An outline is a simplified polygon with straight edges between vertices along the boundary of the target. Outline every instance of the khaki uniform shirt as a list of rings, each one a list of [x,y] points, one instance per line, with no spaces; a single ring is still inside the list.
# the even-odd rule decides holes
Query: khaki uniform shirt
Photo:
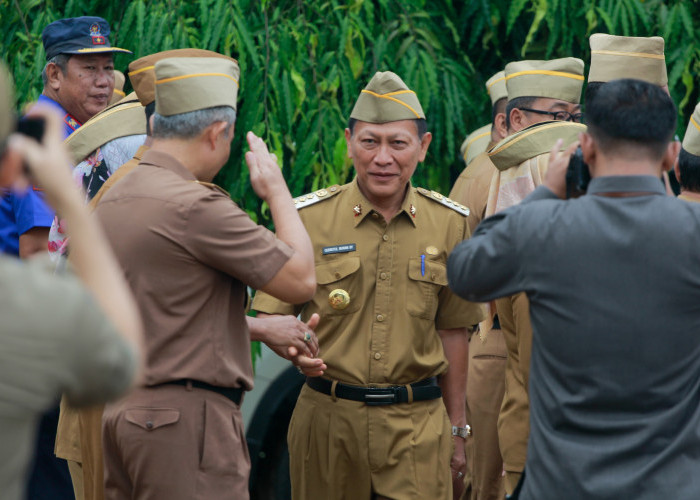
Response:
[[[149,146],[142,145],[135,153],[133,158],[116,170],[104,183],[99,190],[91,200],[88,206],[91,211],[95,209],[95,208],[102,198],[107,192],[112,187],[125,176],[130,172],[135,169],[141,160],[145,152],[149,150]]]
[[[493,175],[497,170],[485,152],[477,156],[461,173],[449,194],[450,198],[465,204],[469,207],[470,213],[467,217],[470,231],[473,232],[477,226],[485,216],[486,207],[489,194],[489,189]],[[487,151],[493,147],[494,143],[489,143]]]
[[[222,191],[198,183],[192,173],[171,156],[149,149],[136,169],[114,186],[102,199],[95,211],[103,226],[139,305],[145,329],[146,358],[145,385],[155,385],[178,379],[194,379],[217,386],[252,388],[253,381],[248,330],[245,318],[246,285],[256,288],[264,286],[290,258],[294,251],[265,228],[257,225]]]
[[[388,224],[358,189],[357,180],[349,184],[318,191],[321,201],[299,211],[313,242],[318,286],[314,298],[308,303],[295,307],[258,292],[253,303],[253,309],[270,314],[301,314],[304,320],[319,312],[321,319],[316,331],[320,344],[321,356],[328,367],[325,377],[356,385],[383,384],[407,384],[443,373],[448,367],[437,329],[461,328],[477,324],[483,317],[482,307],[456,298],[447,286],[446,261],[452,247],[470,235],[464,215],[449,207],[442,196],[424,189],[410,187],[399,213]],[[349,293],[350,301],[345,309],[332,308],[328,297],[335,289]]]

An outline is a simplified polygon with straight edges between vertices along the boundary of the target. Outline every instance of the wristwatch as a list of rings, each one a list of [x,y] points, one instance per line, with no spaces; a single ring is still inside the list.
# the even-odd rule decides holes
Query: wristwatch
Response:
[[[465,439],[470,436],[471,436],[472,433],[471,428],[469,425],[464,426],[466,427],[462,427],[452,426],[452,436],[457,436]]]

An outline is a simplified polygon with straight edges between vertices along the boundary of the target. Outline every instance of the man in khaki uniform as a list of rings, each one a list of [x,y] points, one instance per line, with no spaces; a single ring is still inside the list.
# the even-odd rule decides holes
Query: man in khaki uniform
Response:
[[[494,329],[492,318],[488,317],[479,326],[478,335],[472,335],[470,342],[467,384],[467,418],[473,432],[467,443],[468,485],[467,490],[468,498],[478,499],[503,498],[504,494],[502,482],[502,459],[500,454],[496,424],[503,396],[503,383],[506,358],[506,347],[497,321]],[[485,153],[508,134],[505,128],[505,111],[507,99],[505,73],[501,71],[492,76],[486,84],[492,104],[492,123],[472,133],[465,141],[463,155],[467,167],[463,170],[448,196],[469,208],[468,223],[472,232],[482,217],[478,214],[485,209],[490,183],[495,169]],[[482,139],[473,136],[483,129],[488,129]],[[488,141],[480,149],[479,141]],[[495,312],[495,306],[490,308]]]
[[[168,58],[155,63],[156,108],[152,120],[153,143],[138,167],[105,194],[95,211],[106,231],[139,305],[147,333],[145,383],[120,402],[106,407],[102,421],[105,468],[105,495],[107,499],[138,498],[179,499],[248,498],[249,462],[239,406],[244,391],[252,387],[249,331],[245,314],[246,286],[262,289],[283,300],[301,302],[312,297],[315,287],[311,245],[273,156],[253,133],[247,134],[251,151],[246,154],[253,190],[269,204],[278,237],[253,221],[210,181],[229,158],[240,72],[235,61],[228,58]]]
[[[689,121],[682,144],[682,148],[674,167],[676,177],[680,183],[681,191],[678,198],[686,201],[695,202],[700,202],[700,104],[697,104],[695,109]]]
[[[507,112],[509,136],[489,151],[489,159],[495,168],[483,216],[489,216],[503,208],[504,203],[516,204],[541,181],[537,168],[520,171],[512,170],[502,179],[504,170],[512,168],[537,155],[536,151],[543,147],[549,153],[554,143],[550,136],[541,134],[541,129],[552,126],[560,134],[562,129],[569,130],[573,127],[574,135],[586,128],[575,124],[560,123],[537,125],[549,120],[581,122],[580,97],[583,84],[583,61],[572,57],[546,61],[521,61],[508,64],[505,69],[508,98]],[[517,484],[525,464],[529,423],[527,396],[527,375],[529,368],[531,337],[527,300],[523,293],[513,297],[496,300],[496,310],[507,348],[504,397],[498,420],[498,436],[505,474],[505,492],[511,494]],[[504,156],[508,161],[503,164]]]
[[[463,206],[435,192],[410,186],[410,178],[419,162],[423,161],[432,137],[425,129],[425,117],[417,97],[396,74],[378,71],[358,98],[345,133],[349,153],[358,174],[352,183],[320,190],[295,200],[313,241],[318,287],[312,300],[297,306],[257,293],[252,308],[267,314],[300,314],[304,319],[317,312],[322,317],[316,331],[326,368],[323,378],[308,377],[296,405],[288,433],[293,499],[325,499],[416,498],[449,499],[461,495],[465,467],[464,440],[467,434],[464,408],[468,328],[484,319],[480,306],[457,299],[447,288],[445,263],[451,248],[469,235]]]

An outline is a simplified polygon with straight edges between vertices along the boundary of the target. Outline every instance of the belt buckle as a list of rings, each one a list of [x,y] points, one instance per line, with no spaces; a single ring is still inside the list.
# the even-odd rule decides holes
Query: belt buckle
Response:
[[[365,404],[368,406],[373,406],[388,405],[396,403],[399,401],[399,391],[402,387],[386,387],[384,388],[372,388],[364,394]]]

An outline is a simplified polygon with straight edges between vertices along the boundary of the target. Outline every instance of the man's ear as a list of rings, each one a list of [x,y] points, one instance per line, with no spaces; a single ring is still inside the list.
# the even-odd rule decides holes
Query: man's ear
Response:
[[[229,138],[229,123],[222,121],[217,121],[205,129],[204,135],[205,140],[212,150],[216,149],[217,145],[222,141],[230,143],[231,138]]]
[[[508,136],[508,131],[506,125],[506,117],[505,113],[497,113],[494,120],[493,124],[493,128],[499,141],[503,139]]]
[[[598,153],[598,147],[595,141],[589,133],[585,132],[579,134],[579,140],[584,162],[591,168],[594,169]]]
[[[432,140],[432,132],[426,132],[421,139],[421,150],[419,158],[419,163],[424,161],[430,144]]]
[[[509,118],[510,123],[510,127],[509,132],[517,132],[525,128],[525,114],[521,110],[517,108],[512,108]]]
[[[51,62],[46,65],[47,85],[56,92],[59,91],[63,75],[62,71],[57,64]]]
[[[681,142],[673,140],[669,143],[662,159],[662,171],[668,171],[672,169],[677,162],[681,147]]]
[[[347,148],[347,154],[348,158],[352,159],[351,139],[352,135],[350,129],[346,127],[345,132],[345,136]]]

